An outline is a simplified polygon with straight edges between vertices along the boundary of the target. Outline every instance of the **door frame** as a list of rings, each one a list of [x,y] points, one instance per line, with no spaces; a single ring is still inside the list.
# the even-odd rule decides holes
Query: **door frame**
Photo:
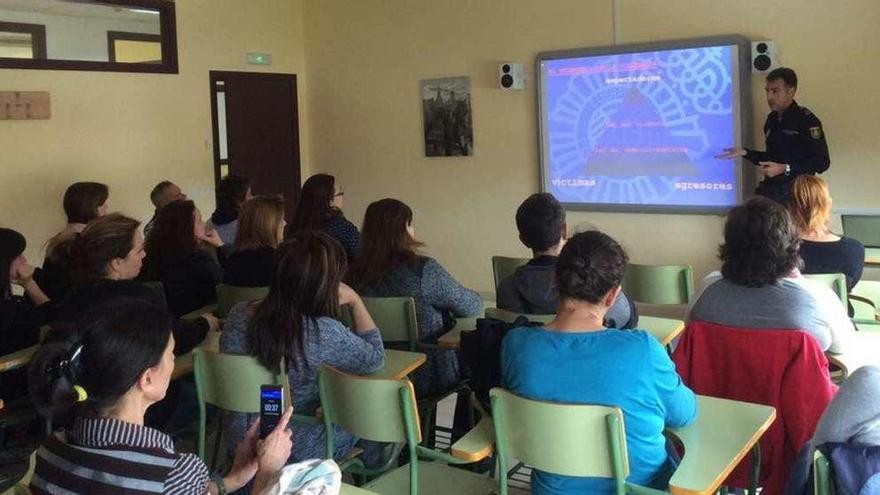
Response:
[[[213,145],[213,162],[215,190],[221,178],[221,163],[219,141],[219,128],[217,102],[217,93],[226,91],[218,89],[218,82],[227,80],[231,78],[246,78],[252,80],[264,80],[288,82],[291,86],[293,97],[293,119],[291,125],[295,143],[294,158],[296,163],[295,172],[295,184],[298,192],[301,187],[301,148],[299,128],[298,94],[297,89],[297,74],[287,73],[250,72],[242,71],[218,71],[210,70],[209,75]]]

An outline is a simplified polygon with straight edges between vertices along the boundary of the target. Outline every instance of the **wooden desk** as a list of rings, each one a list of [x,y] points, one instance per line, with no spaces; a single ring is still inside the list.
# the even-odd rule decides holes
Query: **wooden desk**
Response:
[[[381,378],[402,379],[426,362],[426,355],[422,353],[393,350],[385,350],[385,367],[369,375],[373,377]],[[192,352],[175,358],[175,367],[172,373],[172,380],[193,372],[192,357]],[[215,352],[219,351],[219,344],[220,332],[210,332],[199,347],[200,348]]]
[[[685,330],[685,323],[681,320],[647,316],[640,316],[639,321],[638,328],[646,331],[652,335],[664,346],[669,344]],[[450,349],[458,349],[460,344],[461,334],[463,332],[476,330],[476,318],[463,318],[457,320],[455,327],[438,339],[438,345],[443,348]]]
[[[866,365],[876,365],[880,366],[880,333],[869,331],[860,331],[854,333],[852,342],[848,344],[848,351],[840,354],[834,354],[825,352],[829,362],[841,368],[844,377],[848,376],[853,373],[856,369]]]
[[[868,247],[870,248],[865,248],[865,260],[864,264],[867,266],[880,267],[880,248],[872,248]]]
[[[39,345],[35,345],[6,355],[0,361],[0,372],[8,371],[26,366],[30,361],[35,353]]]
[[[366,376],[377,378],[403,379],[426,362],[426,355],[422,353],[396,350],[386,349],[385,354],[385,364],[383,368]]]
[[[705,396],[698,396],[698,418],[688,427],[667,430],[683,444],[684,450],[682,461],[670,480],[670,493],[675,495],[713,494],[730,473],[749,452],[758,440],[773,422],[776,416],[776,410],[769,406],[741,402]]]

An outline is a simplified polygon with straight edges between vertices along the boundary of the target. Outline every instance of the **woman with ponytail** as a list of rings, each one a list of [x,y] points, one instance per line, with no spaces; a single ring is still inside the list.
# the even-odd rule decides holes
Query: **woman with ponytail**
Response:
[[[144,426],[144,416],[150,406],[164,398],[174,366],[174,340],[168,315],[160,306],[124,296],[94,307],[74,326],[57,332],[37,352],[28,370],[31,397],[39,412],[63,428],[50,435],[38,451],[31,486],[34,493],[143,493],[216,494],[239,489],[252,479],[257,490],[265,487],[284,464],[291,449],[290,433],[285,429],[293,409],[288,409],[273,432],[263,441],[257,441],[257,423],[252,424],[237,450],[232,467],[226,477],[210,476],[206,465],[193,454],[176,453],[172,438],[160,431]]]
[[[161,303],[153,290],[134,280],[140,272],[145,254],[143,236],[140,231],[138,221],[118,213],[113,213],[95,220],[86,227],[73,242],[71,250],[74,267],[74,275],[77,285],[64,300],[59,311],[59,321],[73,322],[88,308],[114,297],[128,296]],[[219,322],[213,315],[205,313],[202,317],[191,322],[175,319],[173,325],[177,347],[173,350],[177,355],[188,352],[202,341],[209,330],[218,330]]]

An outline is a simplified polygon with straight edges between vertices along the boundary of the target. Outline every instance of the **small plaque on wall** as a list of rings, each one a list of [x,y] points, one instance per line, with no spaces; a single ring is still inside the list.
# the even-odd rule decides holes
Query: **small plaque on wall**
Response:
[[[5,91],[0,91],[0,120],[17,120],[50,119],[51,114],[50,109],[50,96],[49,92]]]

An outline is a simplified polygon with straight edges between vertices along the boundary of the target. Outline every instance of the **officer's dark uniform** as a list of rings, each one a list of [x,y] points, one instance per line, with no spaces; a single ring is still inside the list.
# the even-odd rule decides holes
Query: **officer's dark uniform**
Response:
[[[766,148],[764,152],[747,149],[745,158],[757,165],[762,161],[771,161],[790,165],[790,174],[781,174],[772,178],[765,178],[755,190],[756,194],[765,196],[784,204],[788,201],[791,182],[797,175],[822,173],[830,167],[830,159],[826,139],[820,120],[809,110],[793,102],[779,117],[776,111],[769,113],[764,126]]]

